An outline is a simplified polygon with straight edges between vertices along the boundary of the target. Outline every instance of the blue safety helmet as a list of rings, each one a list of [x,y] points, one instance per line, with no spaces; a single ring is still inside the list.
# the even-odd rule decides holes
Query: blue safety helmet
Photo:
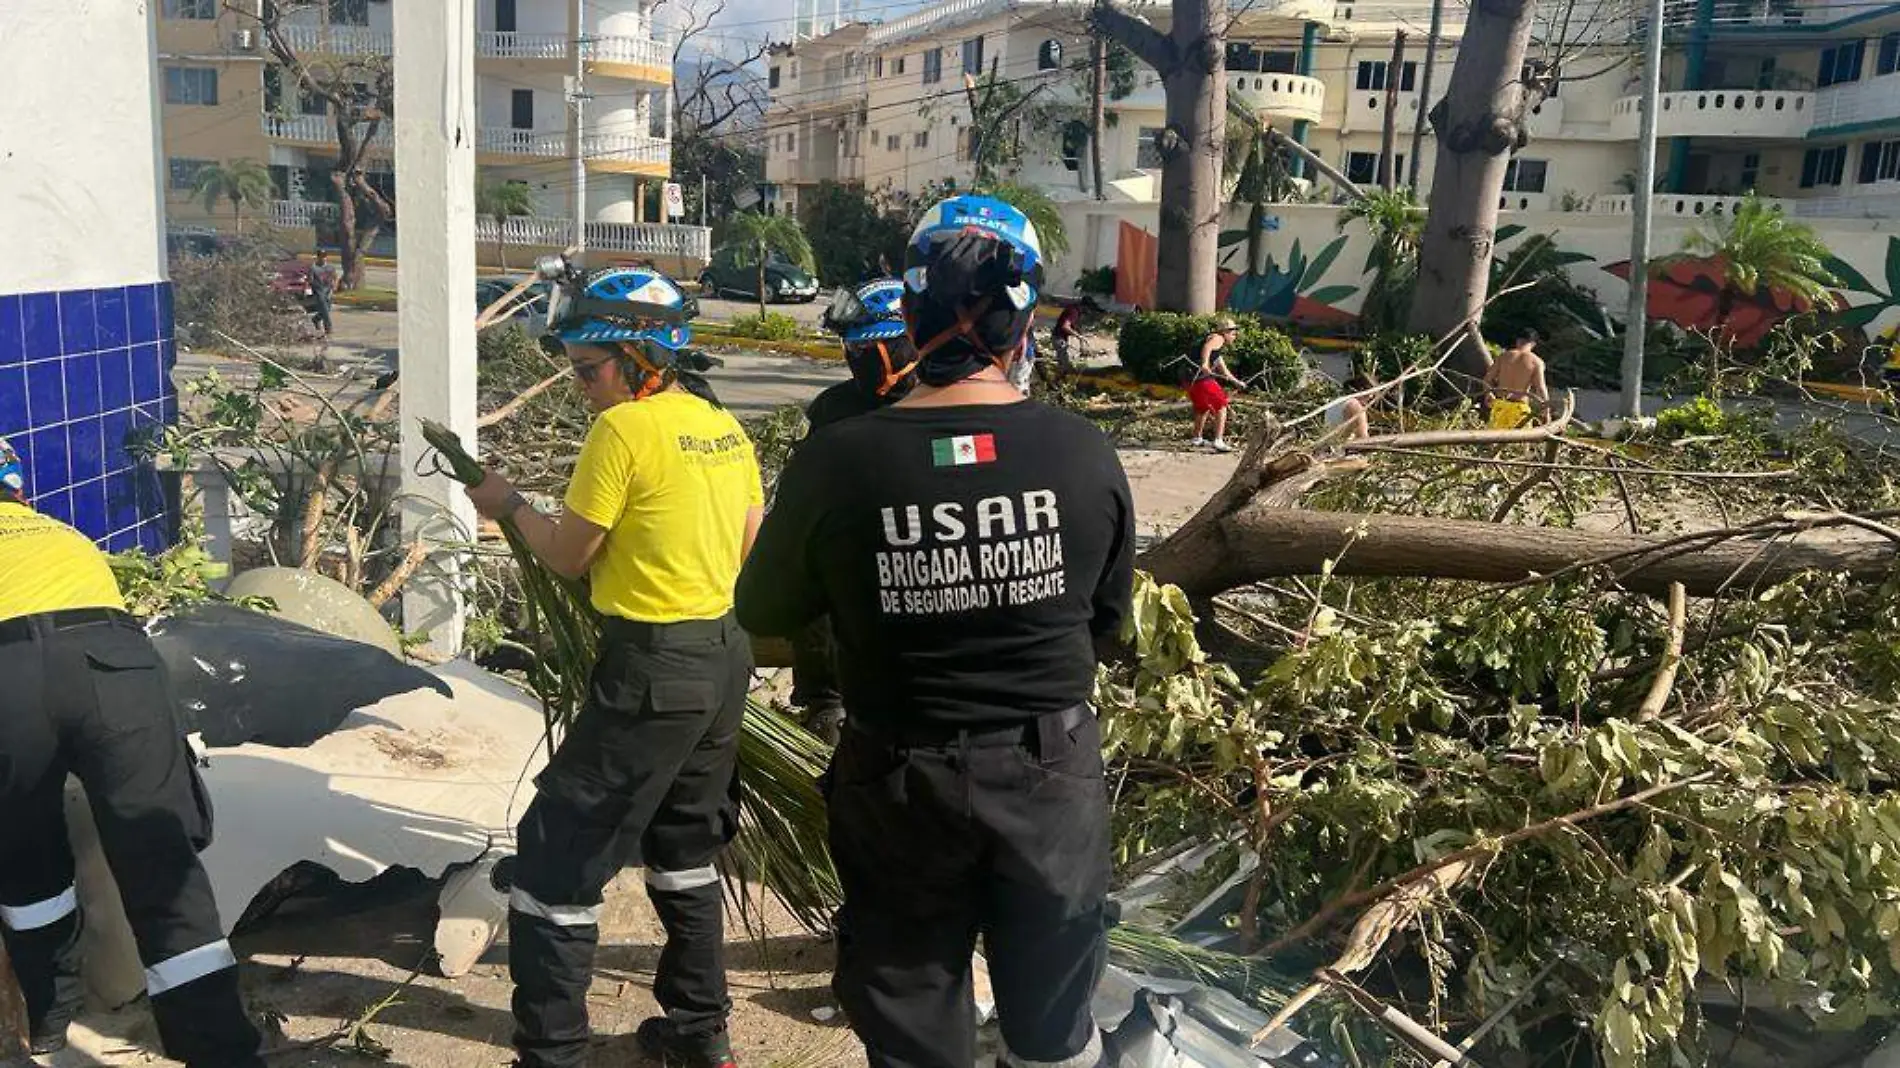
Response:
[[[872,281],[854,289],[846,287],[839,290],[823,317],[824,328],[840,337],[846,346],[860,345],[899,337],[905,333],[902,306],[904,286],[899,280],[886,278]]]
[[[688,345],[692,337],[685,295],[674,281],[656,270],[642,267],[612,267],[592,272],[556,303],[548,332],[563,342],[598,344],[621,342],[641,344],[651,356],[663,359]]]
[[[932,290],[932,278],[942,279],[933,269],[943,251],[964,235],[995,240],[1001,247],[992,267],[981,274],[981,282],[997,282],[1011,305],[1020,311],[1034,306],[1042,275],[1042,254],[1039,237],[1033,223],[1019,209],[1003,201],[987,196],[963,195],[947,199],[929,209],[916,226],[907,245],[904,281],[908,290],[950,307],[986,294],[979,292],[948,293]]]
[[[25,497],[25,474],[21,459],[5,438],[0,438],[0,499],[9,497],[24,501]]]

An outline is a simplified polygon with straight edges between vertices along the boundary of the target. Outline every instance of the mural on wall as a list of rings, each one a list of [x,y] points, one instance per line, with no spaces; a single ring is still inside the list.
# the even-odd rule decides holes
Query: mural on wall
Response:
[[[1364,272],[1340,266],[1347,244],[1365,238],[1360,233],[1330,236],[1309,256],[1300,237],[1283,233],[1285,259],[1269,251],[1261,273],[1238,273],[1224,269],[1219,272],[1219,297],[1222,308],[1319,327],[1347,327],[1357,321],[1357,303],[1363,294]],[[1837,255],[1826,264],[1840,283],[1830,325],[1836,330],[1874,335],[1877,321],[1891,329],[1900,319],[1900,236],[1886,235],[1880,245],[1868,248],[1865,235],[1855,235],[1854,259],[1869,266],[1866,272]],[[1648,284],[1648,318],[1691,330],[1708,330],[1716,327],[1726,275],[1719,258],[1682,256],[1666,258]],[[1557,247],[1553,238],[1553,262],[1612,311],[1622,308],[1622,295],[1608,279],[1629,284],[1630,262],[1602,254],[1627,242],[1626,230],[1584,226]],[[1120,224],[1116,268],[1116,301],[1142,308],[1154,307],[1157,237],[1125,219]],[[1734,294],[1728,322],[1741,346],[1756,345],[1781,319],[1814,309],[1783,291],[1766,289],[1752,296]],[[1501,225],[1496,234],[1500,263],[1510,251],[1502,247],[1532,230],[1521,223]],[[1223,248],[1245,244],[1245,230],[1223,232]],[[1827,235],[1837,249],[1851,242]],[[1884,288],[1869,279],[1869,273],[1882,276]],[[1330,223],[1335,211],[1328,206],[1323,217]]]

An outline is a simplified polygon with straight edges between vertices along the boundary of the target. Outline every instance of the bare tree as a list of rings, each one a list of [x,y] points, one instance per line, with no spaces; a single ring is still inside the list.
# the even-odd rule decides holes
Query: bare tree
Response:
[[[333,121],[339,158],[329,177],[336,191],[341,236],[340,251],[343,288],[354,288],[361,284],[365,253],[387,223],[395,218],[394,206],[367,180],[370,146],[393,117],[393,66],[389,56],[374,55],[307,58],[299,55],[285,35],[286,19],[302,10],[323,11],[323,4],[285,4],[275,0],[262,0],[256,13],[231,3],[226,9],[258,22],[275,60],[293,84],[282,86],[285,95],[293,90],[324,101]]]
[[[1223,208],[1220,185],[1225,144],[1226,101],[1224,37],[1229,24],[1226,0],[1172,0],[1170,28],[1166,34],[1105,0],[1097,0],[1090,15],[1094,31],[1120,43],[1159,74],[1166,95],[1165,124],[1157,149],[1163,161],[1157,267],[1156,302],[1161,308],[1192,313],[1211,313],[1217,305],[1218,236]]]
[[[690,216],[710,214],[701,197],[724,203],[737,188],[763,178],[763,158],[753,135],[762,121],[768,101],[763,79],[750,67],[768,55],[772,46],[767,39],[743,43],[723,54],[702,48],[714,20],[726,9],[725,0],[702,5],[688,0],[678,5],[678,31],[672,58],[675,77],[673,112],[673,175],[683,185]]]

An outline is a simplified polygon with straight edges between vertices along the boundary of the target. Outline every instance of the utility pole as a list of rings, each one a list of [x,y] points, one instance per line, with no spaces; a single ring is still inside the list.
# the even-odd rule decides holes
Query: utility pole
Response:
[[[1408,186],[1417,193],[1422,153],[1422,137],[1428,123],[1428,114],[1432,106],[1432,92],[1436,50],[1440,42],[1443,18],[1444,0],[1433,0],[1420,85],[1420,104],[1413,129],[1408,166]]]
[[[1102,142],[1106,125],[1105,116],[1106,82],[1107,69],[1106,58],[1107,52],[1106,43],[1098,31],[1091,29],[1091,72],[1090,160],[1094,200],[1105,200]]]
[[[1642,97],[1640,111],[1638,186],[1633,195],[1633,215],[1625,344],[1621,367],[1620,414],[1626,418],[1640,418],[1646,333],[1646,297],[1651,229],[1651,214],[1657,155],[1656,137],[1665,0],[1648,0]]]
[[[709,189],[707,176],[702,169],[701,182],[701,202],[700,225],[703,229],[708,226],[708,214],[709,208],[708,203]]]
[[[1396,143],[1397,102],[1407,36],[1402,29],[1394,33],[1393,48],[1386,73],[1381,148],[1377,169],[1378,183],[1383,191],[1392,191],[1395,177],[1394,158]]]
[[[572,112],[573,130],[572,139],[573,232],[571,245],[584,251],[586,243],[586,147],[584,122],[586,94],[584,83],[586,45],[590,39],[585,30],[585,0],[573,0],[571,15],[575,32],[572,70],[568,95]]]

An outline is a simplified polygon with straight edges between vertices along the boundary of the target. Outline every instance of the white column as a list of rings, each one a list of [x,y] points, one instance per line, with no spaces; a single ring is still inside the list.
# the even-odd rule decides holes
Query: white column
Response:
[[[475,0],[447,0],[442,4],[400,3],[393,5],[397,173],[399,328],[402,431],[403,536],[453,544],[473,540],[477,515],[449,476],[418,474],[418,464],[427,451],[418,422],[426,417],[454,430],[471,451],[476,447],[476,346],[469,288],[475,276],[474,203],[476,116],[474,97]],[[427,634],[433,650],[451,655],[461,648],[463,610],[451,566],[430,574],[418,573],[404,589],[404,630]]]

